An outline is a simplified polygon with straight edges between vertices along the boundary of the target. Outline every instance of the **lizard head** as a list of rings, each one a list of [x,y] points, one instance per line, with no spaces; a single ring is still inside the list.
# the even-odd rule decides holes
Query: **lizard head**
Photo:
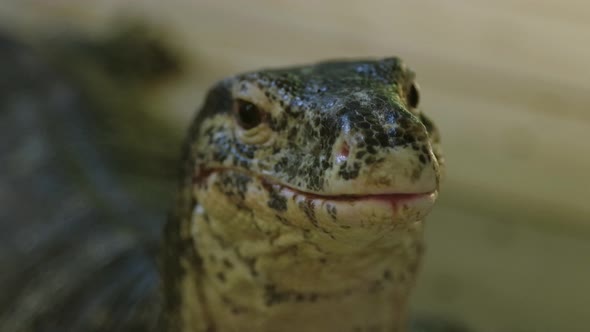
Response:
[[[232,206],[256,215],[256,219],[270,219],[292,224],[302,219],[320,228],[331,222],[345,228],[373,225],[376,230],[422,219],[430,210],[437,196],[442,159],[439,150],[439,134],[432,122],[419,109],[419,91],[412,72],[396,57],[380,60],[328,62],[307,66],[252,72],[225,79],[211,89],[192,130],[195,194],[201,204],[218,206],[219,214],[229,214]],[[219,197],[211,194],[211,188],[220,193]],[[205,206],[208,212],[217,209],[212,206]],[[228,204],[219,201],[222,195]]]
[[[211,89],[190,131],[178,206],[165,231],[163,276],[166,287],[170,317],[182,316],[184,324],[201,324],[205,331],[208,315],[217,315],[214,322],[220,330],[267,324],[258,331],[275,330],[277,325],[310,326],[322,330],[319,326],[351,326],[350,321],[372,321],[383,313],[383,327],[403,324],[406,300],[417,272],[422,250],[422,219],[431,209],[437,196],[442,159],[440,152],[438,131],[418,107],[419,91],[412,72],[397,57],[379,60],[326,62],[307,66],[249,72],[222,80]],[[340,315],[355,317],[334,322]],[[176,306],[180,297],[182,310]]]

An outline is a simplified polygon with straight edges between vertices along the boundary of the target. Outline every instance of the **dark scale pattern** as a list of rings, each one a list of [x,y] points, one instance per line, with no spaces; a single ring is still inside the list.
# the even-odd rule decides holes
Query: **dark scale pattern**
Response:
[[[198,149],[205,154],[196,162],[201,168],[228,166],[241,168],[253,173],[269,175],[280,182],[301,190],[321,193],[329,180],[325,174],[336,166],[336,173],[342,180],[350,180],[358,177],[363,167],[381,162],[391,149],[408,148],[416,150],[416,160],[423,165],[430,161],[429,135],[437,132],[432,123],[419,110],[408,107],[404,93],[410,90],[415,76],[397,57],[373,61],[346,61],[322,63],[310,66],[261,71],[243,74],[223,81],[211,90],[204,108],[196,121],[201,121],[203,137]],[[219,101],[236,90],[232,86],[238,86],[240,90],[259,89],[268,101],[257,106],[266,114],[265,121],[273,139],[271,144],[251,144],[241,141],[236,133],[237,126],[232,118],[231,104]],[[340,136],[352,141],[354,152],[343,164],[335,165],[334,147]],[[280,200],[273,196],[267,204],[279,211],[284,207]],[[207,123],[204,119],[220,116],[219,120]],[[413,173],[420,174],[419,168]]]
[[[287,202],[286,198],[278,193],[274,190],[271,189],[269,192],[270,194],[270,198],[267,204],[269,207],[274,209],[278,211],[279,212],[283,212],[287,210]]]
[[[219,190],[234,204],[239,208],[243,210],[249,211],[251,210],[244,202],[245,197],[247,189],[247,185],[252,181],[252,178],[247,175],[238,172],[234,173],[224,172],[219,174],[220,180],[217,184]]]
[[[305,214],[310,222],[316,227],[319,227],[318,224],[315,213],[315,206],[313,201],[311,200],[306,200],[299,203],[298,206]]]
[[[326,205],[325,205],[328,212],[333,221],[337,222],[337,209],[335,205],[327,204]]]
[[[336,295],[332,294],[320,294],[313,292],[306,292],[306,293],[294,291],[290,291],[278,290],[276,285],[272,284],[267,284],[264,288],[265,303],[268,307],[280,304],[284,302],[304,302],[313,303],[321,299],[329,299]]]
[[[353,179],[357,177],[359,173],[361,164],[359,162],[355,162],[351,165],[346,162],[340,167],[339,172],[339,176],[346,180]]]

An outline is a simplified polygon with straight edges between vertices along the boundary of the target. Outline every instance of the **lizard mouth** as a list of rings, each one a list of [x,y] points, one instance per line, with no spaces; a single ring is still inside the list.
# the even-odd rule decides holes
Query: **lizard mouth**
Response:
[[[269,176],[261,175],[235,168],[229,167],[221,167],[217,168],[203,169],[196,174],[193,183],[201,183],[212,174],[217,173],[233,172],[242,174],[259,180],[268,191],[272,190],[289,194],[289,196],[303,196],[309,199],[325,200],[345,202],[350,202],[368,200],[381,201],[395,203],[415,200],[436,195],[437,191],[436,189],[426,192],[394,192],[394,191],[375,194],[362,193],[344,194],[324,194],[305,191],[285,184]]]
[[[271,190],[289,200],[294,202],[296,206],[312,206],[315,208],[326,209],[329,214],[334,211],[339,211],[339,216],[353,223],[356,220],[361,220],[366,219],[369,215],[374,217],[381,216],[385,220],[392,221],[396,223],[405,222],[411,222],[421,220],[430,212],[436,200],[438,194],[437,190],[421,193],[399,193],[365,194],[325,195],[305,192],[288,186],[277,184],[271,184],[267,191]]]
[[[284,184],[279,184],[269,179],[263,178],[263,180],[267,188],[271,188],[276,191],[284,193],[290,196],[302,196],[308,199],[332,201],[345,202],[370,201],[379,201],[394,204],[418,200],[436,195],[437,191],[435,190],[429,192],[417,193],[398,193],[394,192],[390,193],[372,194],[339,194],[325,195],[303,191]]]
[[[375,194],[360,193],[346,194],[336,194],[324,195],[320,193],[307,192],[281,183],[275,179],[270,177],[245,171],[241,169],[227,168],[215,168],[200,172],[195,179],[197,183],[207,182],[214,174],[231,173],[236,173],[253,179],[259,183],[261,188],[270,199],[266,205],[272,208],[273,204],[271,203],[273,199],[285,202],[288,205],[292,204],[297,207],[305,207],[325,212],[333,218],[337,211],[339,221],[346,220],[352,223],[356,220],[363,220],[369,216],[373,216],[379,219],[388,220],[396,222],[409,222],[421,220],[430,212],[436,200],[438,193],[437,189],[426,192],[409,192],[399,193],[394,191]]]

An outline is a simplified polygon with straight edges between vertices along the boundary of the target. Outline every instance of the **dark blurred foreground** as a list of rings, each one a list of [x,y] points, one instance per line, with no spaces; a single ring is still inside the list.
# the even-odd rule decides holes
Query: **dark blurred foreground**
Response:
[[[170,139],[175,147],[178,134],[158,135],[159,144],[152,144],[165,124],[150,130],[149,114],[142,107],[138,92],[133,90],[146,80],[134,83],[132,73],[113,67],[122,75],[112,75],[99,67],[106,63],[93,61],[93,56],[98,55],[107,60],[113,60],[100,52],[100,48],[91,49],[82,44],[76,44],[70,49],[79,55],[68,69],[60,66],[68,61],[52,62],[68,55],[57,49],[36,52],[5,37],[0,38],[0,213],[0,331],[142,331],[154,329],[158,319],[158,283],[155,258],[160,230],[169,204],[174,180],[176,149],[168,146]],[[130,88],[122,90],[117,84],[125,85]]]

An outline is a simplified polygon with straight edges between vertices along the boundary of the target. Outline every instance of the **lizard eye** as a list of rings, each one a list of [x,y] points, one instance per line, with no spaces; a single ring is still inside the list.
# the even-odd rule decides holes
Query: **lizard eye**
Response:
[[[409,90],[408,89],[407,100],[408,104],[411,108],[415,108],[418,106],[420,98],[418,85],[416,83],[412,83]]]
[[[237,99],[234,103],[233,109],[234,115],[236,119],[239,126],[246,130],[251,129],[261,124],[264,118],[264,114],[257,106],[252,103],[242,100]]]

